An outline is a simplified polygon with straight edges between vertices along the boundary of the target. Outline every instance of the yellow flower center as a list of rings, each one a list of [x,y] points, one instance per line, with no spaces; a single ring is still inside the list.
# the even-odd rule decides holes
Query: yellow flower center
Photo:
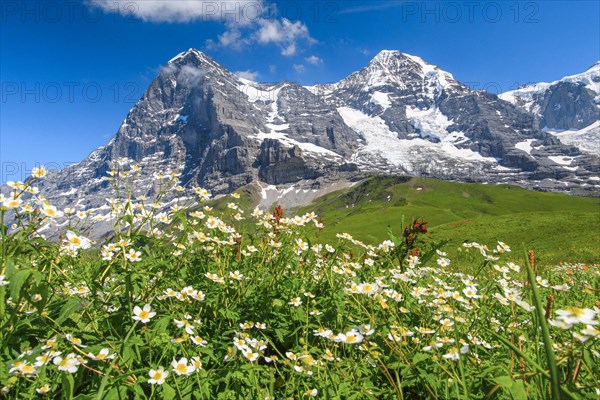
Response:
[[[187,366],[184,364],[181,363],[177,365],[176,370],[180,373],[186,373],[187,371]]]
[[[572,307],[568,307],[567,310],[569,312],[573,314],[573,315],[578,317],[584,315],[585,313],[583,309]]]
[[[139,314],[140,319],[147,319],[149,315],[149,312],[144,310],[142,310]]]
[[[31,365],[27,365],[23,367],[22,370],[23,373],[30,373],[34,372],[34,367]]]

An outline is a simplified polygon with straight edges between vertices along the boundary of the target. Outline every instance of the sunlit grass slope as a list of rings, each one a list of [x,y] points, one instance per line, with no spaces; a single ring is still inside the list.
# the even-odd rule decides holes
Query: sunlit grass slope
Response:
[[[322,234],[324,239],[333,240],[336,233],[348,232],[358,239],[371,243],[387,239],[388,225],[397,233],[401,232],[402,220],[406,226],[414,217],[428,221],[431,239],[451,241],[446,248],[458,250],[463,242],[478,241],[482,243],[493,243],[498,240],[508,243],[513,247],[515,256],[522,256],[524,249],[534,249],[541,257],[540,262],[554,263],[561,261],[600,262],[600,199],[569,196],[565,194],[539,192],[508,185],[492,185],[453,182],[419,178],[385,177],[373,177],[351,188],[331,193],[319,199],[302,211],[313,210],[325,220],[325,228]]]

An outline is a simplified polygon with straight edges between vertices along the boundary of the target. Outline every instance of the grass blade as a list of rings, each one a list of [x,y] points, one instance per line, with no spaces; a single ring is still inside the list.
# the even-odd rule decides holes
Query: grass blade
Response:
[[[529,283],[532,289],[533,299],[535,307],[535,312],[537,316],[539,326],[540,326],[550,374],[550,378],[552,398],[556,400],[560,400],[560,383],[557,365],[553,347],[553,343],[550,335],[548,325],[546,321],[545,314],[541,299],[538,291],[534,269],[534,255],[533,250],[530,250],[528,254],[529,256],[527,260],[527,274]]]

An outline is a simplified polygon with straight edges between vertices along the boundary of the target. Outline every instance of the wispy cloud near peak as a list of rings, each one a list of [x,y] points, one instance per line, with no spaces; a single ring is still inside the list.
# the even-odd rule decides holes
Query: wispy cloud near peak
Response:
[[[225,0],[221,1],[205,0],[144,0],[140,1],[120,0],[94,0],[87,3],[91,7],[96,7],[108,12],[116,12],[125,16],[138,18],[144,21],[159,23],[184,23],[201,20],[206,21],[229,21],[234,20],[240,24],[247,23],[251,18],[256,18],[264,12],[265,5],[262,0]]]

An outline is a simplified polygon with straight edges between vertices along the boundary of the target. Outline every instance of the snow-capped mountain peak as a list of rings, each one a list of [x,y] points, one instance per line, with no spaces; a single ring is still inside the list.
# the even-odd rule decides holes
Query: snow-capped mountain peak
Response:
[[[581,73],[563,77],[561,79],[551,82],[542,82],[526,84],[521,86],[517,89],[505,92],[498,96],[504,100],[516,103],[520,99],[523,101],[532,101],[531,98],[549,89],[551,86],[566,82],[576,84],[582,84],[588,89],[599,95],[600,93],[600,61],[598,61],[585,71]]]
[[[589,69],[582,73],[566,77],[560,80],[562,81],[580,83],[585,84],[586,88],[592,91],[597,94],[600,94],[600,60],[593,65]]]
[[[536,116],[541,128],[554,131],[576,131],[584,129],[588,133],[588,128],[600,118],[600,60],[584,72],[578,74],[567,76],[552,82],[542,82],[523,86],[515,90],[502,93],[499,97]]]
[[[114,137],[84,160],[52,175],[45,183],[48,199],[59,207],[77,203],[91,209],[103,207],[110,194],[104,178],[106,172],[136,165],[141,168],[141,185],[135,195],[145,195],[154,191],[154,174],[163,171],[180,172],[182,185],[198,185],[217,193],[227,193],[257,180],[272,186],[304,182],[307,186],[336,181],[347,174],[374,172],[497,182],[515,182],[548,190],[570,188],[593,189],[598,163],[582,152],[581,140],[567,147],[551,133],[540,130],[534,116],[489,93],[470,90],[444,71],[418,57],[395,51],[382,51],[368,65],[335,84],[303,87],[291,82],[259,83],[242,79],[198,50],[189,49],[170,60],[129,113]],[[583,84],[564,81],[558,93],[563,104],[574,104],[569,89],[589,100],[595,94]],[[596,68],[584,76],[595,83]],[[561,123],[569,122],[570,114],[558,114]]]
[[[206,60],[211,58],[209,57],[199,50],[198,50],[194,48],[191,48],[178,54],[167,62],[167,64],[171,64],[176,63],[176,62],[185,60],[188,57],[194,57],[199,60]]]

